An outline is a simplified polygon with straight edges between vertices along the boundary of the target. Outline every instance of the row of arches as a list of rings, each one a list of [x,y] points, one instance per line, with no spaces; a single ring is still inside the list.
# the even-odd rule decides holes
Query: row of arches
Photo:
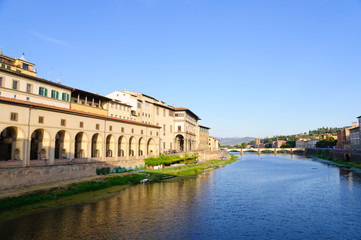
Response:
[[[107,135],[104,142],[100,133],[95,133],[90,137],[84,132],[78,132],[73,139],[68,132],[64,130],[58,131],[53,140],[47,130],[41,129],[37,129],[32,132],[29,140],[26,140],[23,132],[18,127],[7,127],[0,133],[0,161],[9,160],[24,160],[25,156],[26,141],[30,142],[28,154],[30,160],[55,159],[68,159],[73,158],[77,159],[84,158],[113,158],[117,157],[155,155],[156,153],[156,147],[155,140],[151,138],[147,140],[141,136],[139,139],[131,135],[128,140],[124,135],[117,138],[112,134]]]

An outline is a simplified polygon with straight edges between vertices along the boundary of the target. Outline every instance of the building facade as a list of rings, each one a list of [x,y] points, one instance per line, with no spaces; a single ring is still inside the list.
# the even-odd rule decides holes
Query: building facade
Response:
[[[211,151],[219,151],[220,149],[220,140],[214,137],[209,137],[208,142],[210,152]]]
[[[354,127],[356,128],[351,128],[350,131],[350,148],[353,149],[361,149],[360,142],[360,128],[358,127]]]
[[[287,142],[283,140],[277,140],[279,141],[275,141],[272,143],[272,147],[275,148],[279,148],[284,144]]]
[[[198,145],[198,121],[200,118],[190,110],[186,108],[175,108],[175,115],[174,119],[175,129],[175,142],[177,151],[193,151],[197,149]]]
[[[211,128],[205,127],[207,126],[198,125],[198,134],[199,138],[198,143],[198,147],[197,149],[201,151],[205,150],[209,150],[209,129]]]
[[[15,60],[0,53],[0,107],[2,114],[0,121],[0,166],[27,166],[81,163],[97,161],[113,161],[139,159],[149,156],[154,156],[172,151],[218,150],[219,143],[217,139],[212,140],[212,147],[209,149],[209,128],[198,125],[199,117],[187,108],[175,108],[161,101],[144,94],[128,91],[121,92],[116,91],[106,96],[103,96],[36,77],[36,73],[33,63],[26,61],[24,57]]]

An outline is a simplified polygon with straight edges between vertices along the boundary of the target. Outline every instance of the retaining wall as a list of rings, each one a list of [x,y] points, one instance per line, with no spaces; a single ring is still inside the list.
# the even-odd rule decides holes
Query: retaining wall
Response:
[[[145,165],[143,160],[122,160],[124,161],[100,162],[93,162],[80,164],[60,165],[37,166],[25,167],[1,168],[0,171],[0,190],[29,186],[38,184],[54,182],[73,179],[84,177],[92,176],[96,175],[96,169],[103,167],[114,167],[118,166],[129,167],[133,167],[141,165]]]
[[[103,167],[114,167],[118,166],[127,167],[133,167],[145,164],[143,159],[132,159],[130,160],[100,162],[88,162],[72,164],[56,165],[48,165],[24,167],[20,166],[16,167],[8,167],[0,168],[0,190],[29,186],[38,184],[54,182],[79,178],[84,177],[92,176],[96,175],[96,169]],[[216,152],[208,151],[199,152],[199,161],[203,161],[223,158],[228,156],[227,151],[218,151]]]
[[[324,156],[330,157],[334,159],[339,159],[349,161],[357,162],[361,162],[361,151],[357,150],[337,149],[324,149],[318,148],[316,149],[306,149],[306,154],[310,154],[314,155],[321,154],[319,153],[326,155]]]

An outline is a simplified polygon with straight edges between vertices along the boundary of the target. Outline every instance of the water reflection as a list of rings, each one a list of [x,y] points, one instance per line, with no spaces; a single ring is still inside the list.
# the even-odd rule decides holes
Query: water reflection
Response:
[[[0,235],[2,239],[166,239],[317,239],[357,239],[361,233],[357,224],[361,216],[361,208],[359,203],[361,199],[361,173],[319,162],[300,156],[293,155],[246,154],[237,162],[227,167],[207,172],[195,178],[178,181],[167,181],[158,183],[138,185],[124,189],[111,198],[94,203],[72,206],[23,217],[3,223],[0,227]]]

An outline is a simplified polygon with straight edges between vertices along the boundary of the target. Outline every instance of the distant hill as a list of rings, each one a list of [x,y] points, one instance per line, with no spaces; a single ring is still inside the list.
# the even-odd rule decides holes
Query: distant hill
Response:
[[[244,142],[248,143],[249,142],[255,140],[255,138],[253,137],[245,137],[241,138],[237,137],[219,138],[221,137],[217,138],[221,141],[221,144],[222,146],[227,145],[233,145],[240,144]]]

